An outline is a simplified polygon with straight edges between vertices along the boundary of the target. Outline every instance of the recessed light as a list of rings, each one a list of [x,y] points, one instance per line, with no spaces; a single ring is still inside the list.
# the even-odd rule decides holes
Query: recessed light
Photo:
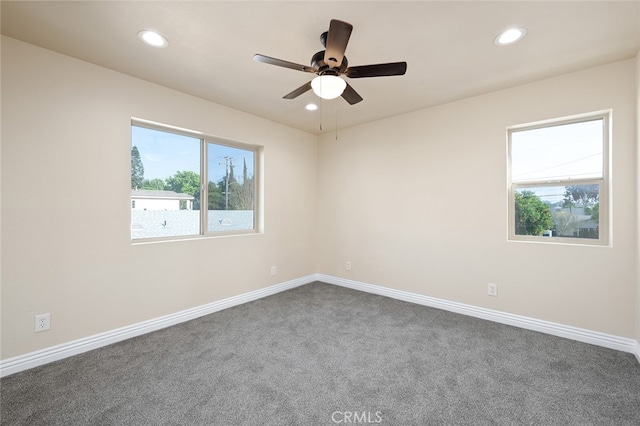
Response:
[[[142,41],[151,46],[161,48],[168,46],[168,40],[160,34],[154,31],[148,30],[143,30],[138,32],[138,36]]]
[[[500,33],[494,40],[494,44],[501,46],[511,44],[521,39],[526,35],[527,31],[525,28],[519,27],[514,27],[506,30]]]
[[[309,111],[314,111],[318,109],[318,106],[316,104],[310,103],[305,106],[305,109]]]

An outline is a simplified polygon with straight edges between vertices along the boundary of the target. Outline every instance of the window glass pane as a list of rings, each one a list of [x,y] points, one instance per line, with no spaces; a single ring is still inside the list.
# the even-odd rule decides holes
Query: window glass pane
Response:
[[[546,186],[517,188],[515,192],[515,235],[529,235],[595,239],[599,239],[599,210],[600,186],[596,184],[584,185]]]
[[[132,125],[131,206],[131,239],[196,235],[200,234],[200,139]]]
[[[255,202],[255,181],[254,177],[255,163],[255,151],[246,150],[212,143],[207,143],[208,165],[207,171],[208,181],[208,232],[223,232],[241,230],[250,230],[255,228],[254,216]]]
[[[603,118],[589,121],[540,128],[511,131],[511,160],[512,182],[535,181],[541,180],[550,181],[565,179],[603,178]]]

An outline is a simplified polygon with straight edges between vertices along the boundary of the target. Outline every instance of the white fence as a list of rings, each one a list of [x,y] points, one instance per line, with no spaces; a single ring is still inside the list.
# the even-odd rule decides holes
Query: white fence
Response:
[[[196,210],[131,210],[131,238],[133,239],[196,235],[200,233],[200,211]],[[254,212],[250,210],[216,210],[208,212],[208,232],[224,232],[242,230],[250,230],[254,228]]]

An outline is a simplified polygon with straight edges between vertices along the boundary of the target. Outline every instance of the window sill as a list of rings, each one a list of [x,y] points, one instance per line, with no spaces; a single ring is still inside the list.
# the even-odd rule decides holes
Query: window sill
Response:
[[[265,232],[261,232],[252,230],[253,231],[228,233],[221,233],[202,235],[196,235],[180,237],[169,237],[163,238],[143,239],[131,240],[131,245],[134,246],[164,243],[182,242],[189,241],[196,241],[225,238],[236,237],[245,237],[250,236],[263,235]]]

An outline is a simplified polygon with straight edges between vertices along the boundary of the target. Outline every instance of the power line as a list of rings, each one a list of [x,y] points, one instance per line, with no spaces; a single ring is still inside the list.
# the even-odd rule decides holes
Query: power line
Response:
[[[513,176],[514,178],[517,177],[534,174],[539,172],[556,168],[588,159],[594,157],[602,155],[602,153],[596,153],[591,155],[590,155],[576,159],[571,161],[565,162],[535,170],[518,174]],[[585,173],[581,174],[573,174],[576,176],[580,175],[584,175]]]

